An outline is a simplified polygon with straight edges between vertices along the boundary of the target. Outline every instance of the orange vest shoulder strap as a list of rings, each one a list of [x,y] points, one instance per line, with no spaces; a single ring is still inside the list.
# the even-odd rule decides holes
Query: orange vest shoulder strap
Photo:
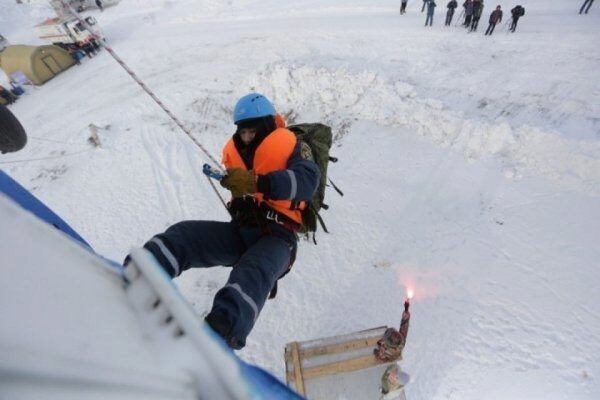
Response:
[[[235,146],[235,143],[231,137],[226,144],[223,150],[222,155],[222,164],[227,168],[246,168],[244,163],[240,155]]]

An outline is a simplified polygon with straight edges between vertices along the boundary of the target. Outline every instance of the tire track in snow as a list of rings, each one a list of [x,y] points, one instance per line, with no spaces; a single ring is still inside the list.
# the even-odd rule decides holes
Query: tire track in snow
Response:
[[[147,153],[153,162],[151,164],[159,200],[162,206],[162,209],[172,222],[176,222],[188,214],[181,200],[183,193],[183,174],[178,164],[179,161],[176,143],[158,139],[164,137],[157,129],[145,129],[141,136],[143,145]]]

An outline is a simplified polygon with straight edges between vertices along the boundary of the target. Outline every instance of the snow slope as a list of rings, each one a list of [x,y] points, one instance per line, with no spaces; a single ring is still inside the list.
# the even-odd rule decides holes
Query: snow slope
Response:
[[[578,15],[579,1],[521,0],[526,12],[514,35],[505,32],[506,12],[515,5],[501,0],[505,19],[491,38],[483,35],[492,6],[487,4],[477,33],[467,33],[459,26],[443,27],[444,3],[439,1],[433,28],[425,28],[419,0],[409,1],[407,15],[398,15],[399,1],[327,1],[291,0],[284,5],[273,0],[215,1],[124,0],[102,13],[93,12],[113,48],[194,133],[215,158],[233,129],[229,116],[236,99],[252,89],[264,93],[297,122],[323,121],[333,126],[337,135],[333,152],[341,161],[331,167],[331,176],[346,194],[327,193],[330,210],[322,214],[332,234],[319,233],[317,246],[303,241],[294,270],[281,282],[277,300],[268,302],[240,356],[284,378],[283,349],[287,342],[347,333],[384,324],[398,325],[406,287],[414,287],[413,317],[403,367],[415,380],[407,390],[408,399],[595,399],[600,397],[600,316],[595,307],[599,303],[600,171],[600,84],[599,11],[595,4],[588,15]],[[227,214],[200,171],[207,158],[152,102],[105,51],[32,91],[11,107],[30,134],[28,146],[19,153],[0,156],[0,167],[62,215],[100,253],[118,261],[154,234],[183,219],[227,219]],[[175,281],[200,316],[208,311],[214,294],[227,278],[226,268],[189,272]],[[32,35],[28,29],[46,5],[33,1],[21,6],[1,1],[2,32],[12,43]],[[89,123],[98,126],[102,147],[94,148],[87,143]]]

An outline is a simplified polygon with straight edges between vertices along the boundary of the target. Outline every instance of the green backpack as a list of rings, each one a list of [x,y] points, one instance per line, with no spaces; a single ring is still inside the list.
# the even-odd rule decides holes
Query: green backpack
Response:
[[[325,232],[329,232],[328,231],[319,213],[322,208],[326,210],[330,207],[324,203],[325,193],[328,180],[336,191],[343,196],[343,194],[327,176],[328,162],[337,162],[337,158],[329,156],[329,154],[333,139],[332,131],[330,127],[320,123],[306,123],[293,125],[286,127],[296,135],[297,139],[307,143],[312,151],[313,159],[318,166],[321,174],[319,185],[312,199],[307,206],[302,212],[303,227],[301,233],[317,232],[317,220]],[[316,242],[313,233],[313,241]]]

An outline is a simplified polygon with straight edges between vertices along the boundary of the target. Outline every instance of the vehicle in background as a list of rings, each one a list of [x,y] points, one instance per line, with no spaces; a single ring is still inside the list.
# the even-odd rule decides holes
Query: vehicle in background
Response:
[[[38,37],[50,44],[84,44],[92,41],[95,35],[102,38],[98,31],[90,32],[81,22],[75,18],[65,18],[57,17],[48,19],[42,23],[35,26]],[[87,24],[92,27],[98,23],[93,16],[89,16],[84,19]]]

